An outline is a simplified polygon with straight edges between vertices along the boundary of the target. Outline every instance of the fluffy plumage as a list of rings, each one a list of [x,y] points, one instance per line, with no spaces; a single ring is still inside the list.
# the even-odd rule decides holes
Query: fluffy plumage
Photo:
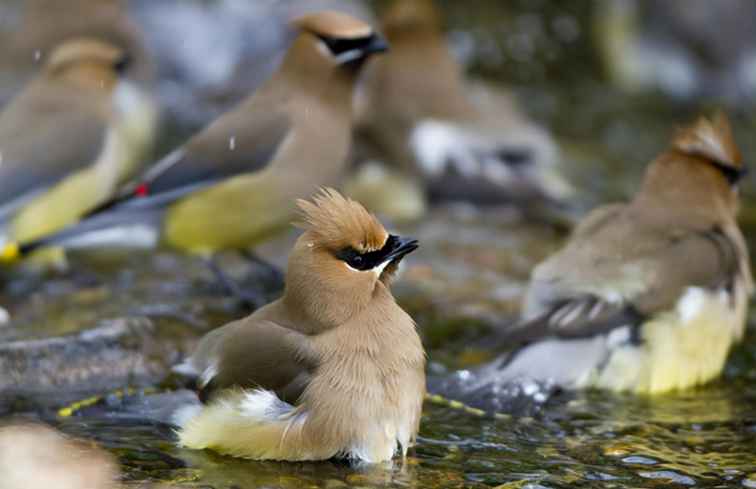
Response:
[[[192,371],[199,377],[200,398],[209,403],[198,412],[183,411],[178,419],[182,424],[178,439],[182,445],[246,458],[284,460],[320,460],[338,456],[372,463],[388,460],[398,451],[404,453],[415,442],[425,389],[424,352],[411,318],[396,304],[380,270],[397,263],[406,254],[415,249],[416,242],[393,237],[394,248],[388,249],[381,262],[360,270],[350,266],[337,250],[348,243],[362,244],[367,257],[369,248],[388,241],[384,228],[358,203],[344,198],[334,190],[325,189],[310,202],[300,202],[306,228],[290,254],[284,296],[247,317],[212,331],[201,340],[195,353],[180,367],[182,372]]]
[[[525,377],[554,381],[566,387],[594,386],[645,393],[655,393],[684,389],[712,380],[720,374],[731,346],[743,336],[748,299],[753,289],[747,246],[735,220],[738,205],[737,184],[742,163],[726,118],[719,114],[714,120],[703,118],[678,132],[669,148],[650,163],[640,190],[630,203],[607,205],[592,211],[578,226],[564,248],[534,268],[525,303],[523,322],[508,332],[506,341],[516,349],[497,374],[506,378]]]
[[[298,226],[312,233],[316,238],[318,243],[332,249],[336,249],[350,246],[361,252],[369,252],[381,249],[388,238],[388,234],[381,223],[359,203],[344,197],[333,189],[326,188],[313,198],[313,202],[300,199],[297,203],[303,214]]]

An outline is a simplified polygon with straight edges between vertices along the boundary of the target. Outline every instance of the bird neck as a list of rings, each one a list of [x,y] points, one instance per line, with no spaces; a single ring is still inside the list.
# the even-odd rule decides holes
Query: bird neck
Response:
[[[302,34],[296,38],[286,55],[279,70],[270,82],[287,86],[291,96],[295,97],[299,94],[304,97],[319,99],[325,104],[341,108],[347,109],[347,113],[351,113],[351,103],[353,95],[353,88],[359,72],[359,67],[353,66],[334,66],[330,60],[325,59],[317,40],[308,34]]]
[[[648,168],[641,188],[633,202],[636,207],[647,208],[651,213],[677,220],[692,219],[704,226],[734,222],[738,207],[737,191],[732,187],[724,176],[705,159],[686,155],[671,151],[661,155]]]

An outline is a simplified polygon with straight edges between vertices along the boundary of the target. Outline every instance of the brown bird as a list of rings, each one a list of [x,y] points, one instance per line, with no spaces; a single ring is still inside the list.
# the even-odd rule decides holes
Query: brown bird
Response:
[[[148,96],[120,75],[128,65],[128,54],[112,45],[97,39],[70,39],[52,51],[41,72],[0,114],[0,240],[24,241],[36,239],[77,221],[84,214],[111,197],[120,183],[133,176],[151,147],[156,119],[156,110]]]
[[[155,68],[153,60],[145,45],[144,34],[129,16],[127,0],[73,0],[62,2],[51,0],[25,0],[21,2],[12,2],[3,8],[8,20],[0,28],[0,42],[3,48],[0,52],[0,108],[7,97],[12,96],[35,76],[44,60],[48,58],[54,49],[67,40],[77,38],[95,38],[111,44],[129,54],[129,61],[122,74],[146,90],[154,77]]]
[[[596,209],[581,222],[564,248],[535,268],[525,302],[524,322],[504,337],[509,345],[524,345],[487,367],[485,377],[503,379],[527,378],[552,381],[564,387],[596,387],[640,393],[656,393],[689,388],[719,377],[732,346],[743,337],[749,297],[753,289],[748,252],[736,219],[739,202],[738,183],[746,171],[726,117],[719,113],[713,120],[703,118],[676,133],[669,148],[649,165],[641,188],[630,203],[607,205]]]
[[[391,52],[368,68],[357,106],[359,135],[391,164],[398,164],[424,180],[432,197],[492,202],[531,197],[561,199],[570,195],[570,187],[555,171],[558,155],[556,146],[548,134],[521,114],[512,98],[502,92],[466,80],[462,68],[452,55],[441,30],[441,16],[431,0],[395,1],[382,18],[383,29],[392,47]]]
[[[386,50],[385,41],[366,23],[343,13],[324,11],[303,16],[293,24],[296,36],[279,69],[255,94],[150,168],[139,178],[123,187],[116,198],[100,207],[94,215],[60,234],[35,242],[20,244],[21,254],[40,246],[78,238],[85,233],[126,225],[148,231],[139,235],[159,239],[165,245],[207,257],[220,250],[241,249],[256,245],[287,225],[295,213],[295,199],[312,195],[320,185],[335,185],[341,180],[351,139],[353,87],[364,63],[372,54]],[[137,235],[113,234],[119,245],[129,244],[126,239]]]
[[[356,202],[326,188],[311,201],[298,201],[303,214],[302,233],[290,254],[284,296],[247,317],[207,334],[180,370],[198,375],[200,398],[208,403],[197,412],[181,413],[179,440],[183,446],[253,459],[295,460],[319,460],[342,457],[373,463],[388,460],[400,449],[403,454],[415,442],[425,390],[425,355],[412,318],[396,304],[388,285],[402,258],[417,248],[417,241],[389,235],[379,221]]]

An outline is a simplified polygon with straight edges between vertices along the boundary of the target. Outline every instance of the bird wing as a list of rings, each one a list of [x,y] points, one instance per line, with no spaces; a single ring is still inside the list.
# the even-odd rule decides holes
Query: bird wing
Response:
[[[158,205],[163,205],[197,189],[206,187],[228,177],[261,169],[271,161],[290,128],[290,120],[281,102],[261,110],[254,97],[212,123],[183,146],[164,157],[139,177],[123,185],[114,198],[106,202],[89,214],[96,214],[135,197],[148,199],[158,196]]]
[[[95,162],[103,146],[107,129],[104,116],[85,103],[77,93],[65,94],[30,89],[12,102],[0,116],[0,209],[22,200],[26,195],[40,191],[59,182],[66,176]]]
[[[199,374],[198,386],[200,397],[203,401],[210,399],[217,390],[232,388],[260,388],[273,391],[285,402],[295,403],[309,382],[310,375],[316,366],[307,351],[308,340],[306,336],[294,330],[281,326],[274,321],[260,319],[256,315],[228,324],[206,335],[191,358],[190,363]]]
[[[718,227],[707,230],[655,229],[636,232],[630,241],[628,233],[616,232],[612,239],[618,243],[624,240],[638,244],[631,246],[611,246],[602,236],[602,228],[618,225],[622,229],[623,207],[616,206],[595,214],[577,230],[571,243],[562,251],[537,268],[530,286],[526,303],[528,319],[508,329],[503,340],[510,345],[531,342],[545,337],[568,338],[588,338],[597,334],[604,334],[623,326],[638,327],[645,318],[673,307],[687,288],[696,286],[707,288],[731,287],[739,272],[739,254],[736,244]],[[591,245],[590,239],[598,241]]]

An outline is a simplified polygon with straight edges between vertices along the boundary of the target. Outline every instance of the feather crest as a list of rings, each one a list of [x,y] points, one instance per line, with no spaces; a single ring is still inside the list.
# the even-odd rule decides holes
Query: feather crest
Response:
[[[388,238],[388,234],[383,226],[374,215],[370,213],[359,203],[343,196],[333,188],[324,188],[312,198],[312,202],[300,199],[297,204],[301,211],[302,220],[294,224],[313,234],[318,244],[334,250],[349,246],[360,252],[368,252],[381,249]]]
[[[734,139],[729,121],[726,115],[720,111],[712,118],[701,117],[694,123],[689,126],[679,129],[672,142],[672,146],[677,150],[687,155],[699,157],[727,166],[738,169],[742,167],[742,158]]]

